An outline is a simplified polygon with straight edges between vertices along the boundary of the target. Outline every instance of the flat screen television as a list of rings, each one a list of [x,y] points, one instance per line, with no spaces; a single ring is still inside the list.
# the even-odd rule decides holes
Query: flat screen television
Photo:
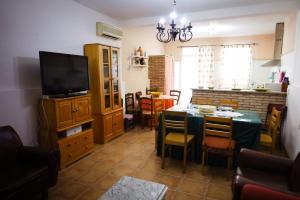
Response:
[[[87,91],[89,88],[88,60],[86,56],[66,54],[62,53],[49,52],[43,51],[39,51],[40,65],[41,76],[42,84],[42,91],[43,95],[58,95],[70,96],[83,91]]]

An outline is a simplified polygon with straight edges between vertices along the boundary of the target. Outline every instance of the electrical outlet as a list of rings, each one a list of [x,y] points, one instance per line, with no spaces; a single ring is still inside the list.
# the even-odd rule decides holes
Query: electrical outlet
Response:
[[[298,128],[300,131],[300,125],[299,123]]]

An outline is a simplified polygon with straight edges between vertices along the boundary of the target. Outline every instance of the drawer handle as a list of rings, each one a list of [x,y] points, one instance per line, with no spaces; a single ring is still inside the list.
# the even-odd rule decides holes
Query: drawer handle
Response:
[[[67,144],[67,147],[70,147],[71,145],[72,144]]]
[[[68,157],[71,158],[73,156],[70,154],[68,154]]]

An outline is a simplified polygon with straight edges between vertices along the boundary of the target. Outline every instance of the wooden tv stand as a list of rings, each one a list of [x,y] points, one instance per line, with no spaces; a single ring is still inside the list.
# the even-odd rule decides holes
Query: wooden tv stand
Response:
[[[42,148],[49,150],[60,148],[60,167],[63,168],[93,151],[94,142],[93,137],[91,110],[91,105],[90,103],[91,99],[90,95],[84,95],[82,96],[63,98],[58,98],[42,99],[40,107],[41,125],[38,140]],[[83,131],[67,136],[67,130],[80,126]]]

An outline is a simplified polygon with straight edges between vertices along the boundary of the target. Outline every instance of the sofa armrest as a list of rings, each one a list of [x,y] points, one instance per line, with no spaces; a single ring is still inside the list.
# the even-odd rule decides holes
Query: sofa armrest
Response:
[[[260,185],[250,184],[246,184],[243,188],[241,194],[241,200],[264,200],[268,199],[277,200],[300,200],[300,196],[297,194],[287,193],[279,191],[274,190]]]
[[[250,183],[255,184],[256,182],[250,179],[248,179],[244,177],[238,175],[233,179],[232,186],[233,200],[240,200],[241,195],[242,191],[242,190],[244,186],[245,185]]]
[[[244,168],[250,168],[268,172],[274,172],[278,173],[289,174],[291,169],[292,169],[293,162],[294,161],[287,158],[275,156],[248,149],[241,149],[239,159],[239,166],[241,169]]]
[[[24,162],[28,162],[35,163],[41,165],[47,165],[48,167],[49,175],[49,179],[48,183],[49,187],[56,185],[57,181],[59,165],[60,155],[59,150],[45,151],[37,147],[23,147],[20,152],[20,156],[22,161]]]

